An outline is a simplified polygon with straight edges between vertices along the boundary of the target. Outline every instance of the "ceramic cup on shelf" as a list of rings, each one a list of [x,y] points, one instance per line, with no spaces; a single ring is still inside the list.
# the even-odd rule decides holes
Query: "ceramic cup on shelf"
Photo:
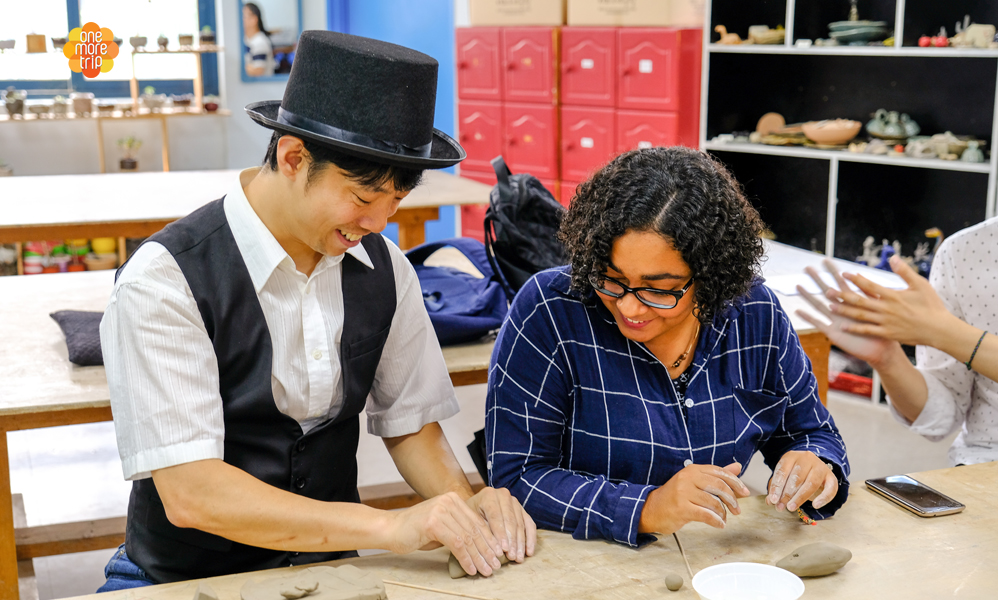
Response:
[[[78,117],[88,116],[94,112],[94,94],[90,92],[76,92],[69,95],[73,105],[73,112]]]

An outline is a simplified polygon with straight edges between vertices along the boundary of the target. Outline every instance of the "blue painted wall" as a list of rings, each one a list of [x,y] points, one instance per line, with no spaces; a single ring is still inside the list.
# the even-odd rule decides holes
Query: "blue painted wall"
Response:
[[[382,40],[412,48],[435,58],[440,63],[434,121],[436,128],[454,137],[455,109],[455,91],[454,4],[452,0],[328,0],[329,29]],[[440,220],[426,223],[427,241],[455,237],[455,210],[451,207],[442,207],[440,211]],[[397,243],[397,226],[391,224],[385,233]]]

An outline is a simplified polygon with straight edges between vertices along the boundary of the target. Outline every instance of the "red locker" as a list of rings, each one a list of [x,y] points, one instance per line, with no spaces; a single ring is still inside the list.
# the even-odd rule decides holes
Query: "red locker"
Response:
[[[504,66],[503,77],[503,97],[505,101],[553,104],[557,102],[557,43],[558,29],[549,27],[503,27],[501,31]]]
[[[617,91],[617,107],[624,109],[670,111],[679,109],[678,87],[679,81],[679,30],[662,28],[621,28],[618,33],[618,51],[619,75]]]
[[[457,95],[461,99],[501,101],[502,97],[502,57],[500,39],[500,29],[495,27],[481,27],[477,28],[456,28]]]
[[[565,206],[568,207],[578,185],[578,182],[562,181],[560,183],[560,189],[559,202]]]
[[[653,113],[638,111],[619,110],[616,115],[617,137],[616,150],[618,154],[633,149],[676,145],[678,141],[678,134],[679,118],[677,113]]]
[[[548,105],[514,104],[504,104],[503,115],[505,141],[503,155],[512,172],[517,173],[529,173],[540,179],[554,180],[558,178],[557,127],[557,107]]]
[[[561,178],[572,181],[581,181],[587,179],[592,172],[612,158],[615,154],[616,140],[613,109],[605,108],[579,107],[561,106]]]
[[[462,163],[462,168],[487,172],[492,172],[490,161],[503,152],[503,138],[502,105],[498,103],[467,101],[458,102],[459,134],[459,142],[467,153],[467,157]]]
[[[461,206],[461,236],[473,238],[484,243],[484,228],[483,223],[488,204]],[[489,168],[490,172],[481,172],[469,171],[464,168],[467,161],[462,162],[461,176],[492,186],[496,183],[495,173]]]
[[[617,63],[616,58],[617,28],[577,27],[563,27],[561,31],[561,69],[560,96],[562,104],[613,107],[616,100]]]

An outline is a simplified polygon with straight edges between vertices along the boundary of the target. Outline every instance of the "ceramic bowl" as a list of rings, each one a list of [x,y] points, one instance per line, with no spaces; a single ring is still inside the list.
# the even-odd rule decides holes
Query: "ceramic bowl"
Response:
[[[805,588],[801,579],[788,571],[771,565],[738,562],[715,565],[701,570],[692,579],[692,586],[702,600],[736,600],[763,598],[770,600],[796,600],[804,593]]]
[[[889,30],[882,28],[856,28],[837,31],[831,31],[829,36],[842,44],[864,44],[870,41],[877,41],[885,39],[889,34]]]
[[[134,49],[138,49],[144,47],[147,43],[147,36],[133,36],[128,39],[130,44]]]
[[[830,145],[842,145],[856,137],[862,126],[862,122],[843,119],[814,121],[802,125],[803,132],[806,137],[817,144]]]
[[[193,34],[179,34],[178,39],[179,45],[183,47],[188,47],[193,46],[194,38]]]
[[[64,37],[52,37],[51,40],[55,51],[62,51],[64,46],[69,42],[68,38]]]
[[[850,21],[847,20],[829,23],[829,31],[841,31],[860,28],[887,28],[887,23],[883,21],[870,21],[866,20]]]
[[[29,112],[36,115],[40,118],[42,115],[46,115],[50,112],[51,106],[46,104],[33,104],[26,106]]]
[[[0,50],[13,49],[15,45],[16,40],[12,39],[6,40],[0,40]]]
[[[84,263],[88,270],[105,270],[117,268],[117,254],[112,253],[104,254],[97,253],[89,255],[84,258]]]
[[[117,240],[114,238],[93,238],[91,241],[91,247],[94,253],[99,254],[111,254],[115,252],[117,244]]]

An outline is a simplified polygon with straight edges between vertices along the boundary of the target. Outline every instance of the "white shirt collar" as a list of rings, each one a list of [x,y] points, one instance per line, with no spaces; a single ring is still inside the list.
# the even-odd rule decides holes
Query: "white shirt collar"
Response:
[[[246,265],[255,289],[258,295],[274,271],[283,264],[294,272],[294,262],[253,209],[245,195],[244,188],[258,173],[260,166],[242,170],[226,195],[223,204],[223,208],[232,233]],[[361,243],[345,252],[351,255],[369,268],[374,269],[373,261]],[[320,260],[313,274],[339,263],[344,255],[331,256],[327,255]]]

